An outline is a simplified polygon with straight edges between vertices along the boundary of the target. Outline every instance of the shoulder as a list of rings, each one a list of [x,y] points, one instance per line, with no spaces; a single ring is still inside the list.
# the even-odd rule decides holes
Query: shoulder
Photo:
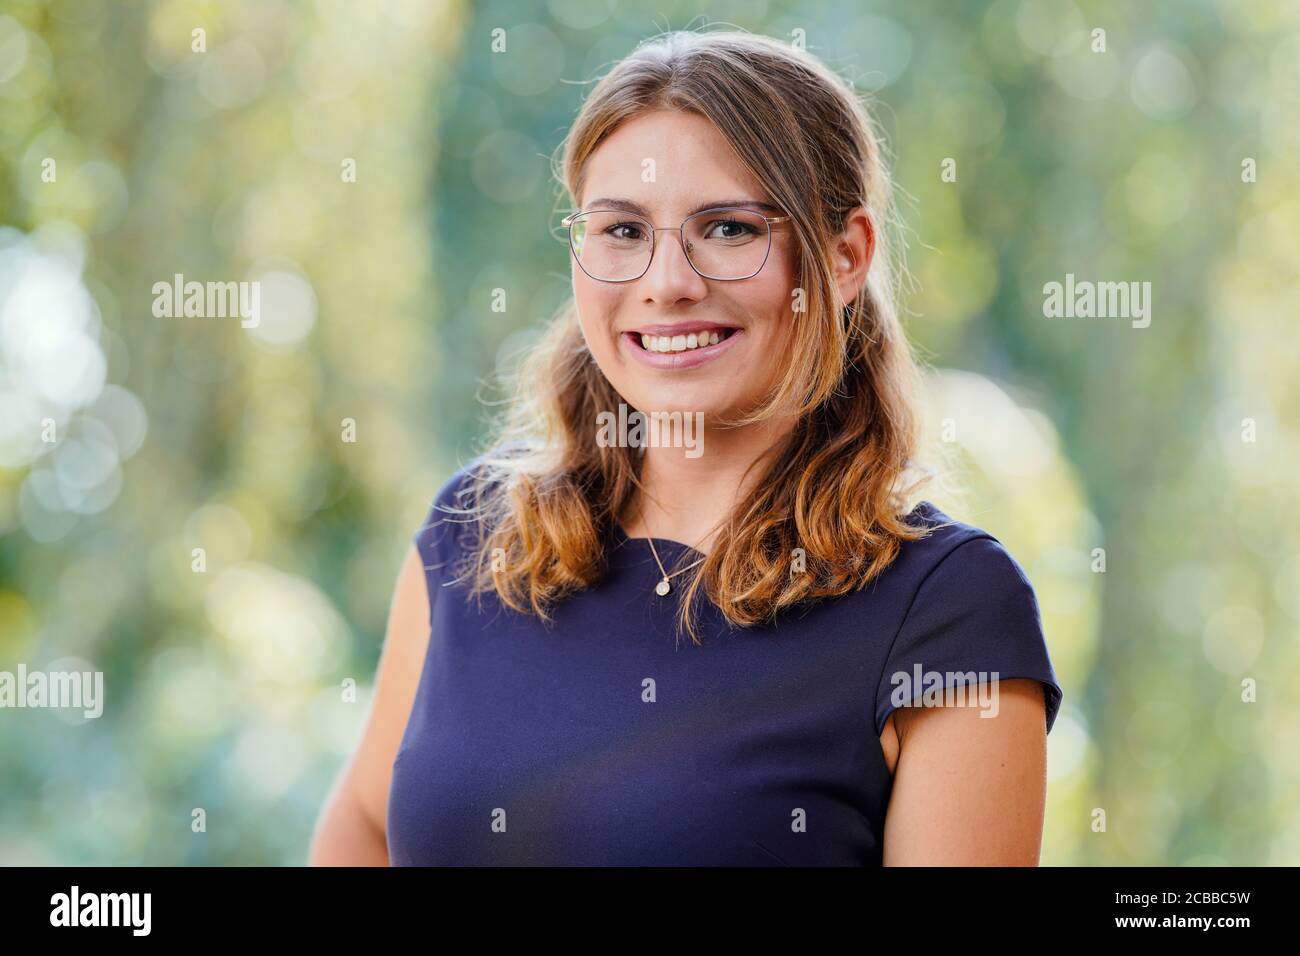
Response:
[[[1040,624],[1037,598],[1026,571],[997,537],[979,526],[954,519],[928,501],[921,501],[909,516],[909,523],[930,529],[926,537],[903,543],[897,562],[900,580],[895,584],[903,598],[905,619],[914,623],[936,619],[953,620],[961,618],[978,619],[990,624],[1036,629]]]
[[[415,535],[415,544],[428,564],[436,559],[447,559],[447,548],[458,547],[462,549],[477,538],[496,492],[501,490],[507,470],[502,465],[519,450],[519,444],[513,442],[497,446],[476,456],[456,469],[434,493],[423,522]]]
[[[416,534],[415,541],[421,551],[432,550],[451,526],[462,522],[474,514],[473,491],[474,478],[481,470],[480,462],[477,459],[456,469],[433,494],[424,519]]]
[[[927,532],[924,537],[903,543],[895,563],[901,576],[918,590],[938,574],[949,588],[961,586],[998,591],[1031,589],[1027,575],[998,538],[981,527],[954,519],[927,500],[917,504],[907,517],[908,524],[925,528]]]

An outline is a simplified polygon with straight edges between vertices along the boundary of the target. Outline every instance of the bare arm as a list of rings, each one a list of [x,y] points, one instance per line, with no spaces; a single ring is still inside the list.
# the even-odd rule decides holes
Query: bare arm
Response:
[[[334,785],[317,822],[310,851],[309,864],[317,866],[342,865],[388,865],[386,830],[387,805],[393,764],[413,704],[427,648],[429,633],[429,606],[421,556],[412,545],[401,567],[390,607],[387,629],[366,726],[360,743]]]
[[[974,706],[900,708],[892,713],[897,734],[897,767],[885,825],[883,857],[884,865],[1037,866],[1040,850],[1046,793],[1046,741],[1044,689],[1038,681],[1017,679],[1000,681],[997,717],[986,717]]]

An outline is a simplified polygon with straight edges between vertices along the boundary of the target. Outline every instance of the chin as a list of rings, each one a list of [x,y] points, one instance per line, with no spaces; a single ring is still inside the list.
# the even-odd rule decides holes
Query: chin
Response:
[[[631,390],[641,401],[632,402],[636,407],[648,412],[652,411],[692,413],[703,412],[707,421],[728,407],[728,403],[719,401],[718,388],[710,388],[707,384],[695,383],[690,386],[677,386],[669,388],[646,388]]]

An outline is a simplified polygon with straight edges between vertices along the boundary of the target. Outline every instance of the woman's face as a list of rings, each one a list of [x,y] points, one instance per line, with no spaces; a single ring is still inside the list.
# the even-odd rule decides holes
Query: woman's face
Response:
[[[628,282],[605,282],[589,277],[571,256],[573,286],[580,324],[587,346],[604,375],[631,407],[643,411],[703,413],[706,428],[716,416],[744,413],[758,405],[790,360],[795,239],[788,222],[772,225],[770,253],[760,272],[749,278],[729,281],[704,278],[690,266],[676,230],[656,232],[653,257],[644,276]],[[655,227],[676,227],[690,214],[705,207],[738,205],[740,201],[771,204],[771,199],[734,156],[729,144],[706,118],[693,114],[659,110],[624,122],[589,158],[580,209],[611,208],[611,201],[630,204]],[[723,217],[710,234],[717,243],[737,234],[737,226],[727,226]],[[638,235],[635,227],[616,233],[625,246]],[[718,345],[701,346],[710,329],[719,335]],[[781,209],[755,208],[764,217],[782,215]]]

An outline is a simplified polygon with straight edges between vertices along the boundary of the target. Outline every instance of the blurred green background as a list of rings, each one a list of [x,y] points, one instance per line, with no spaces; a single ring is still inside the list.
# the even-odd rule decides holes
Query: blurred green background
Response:
[[[1045,0],[743,3],[505,2],[3,2],[0,28],[0,670],[91,667],[105,671],[106,712],[93,721],[50,710],[0,710],[0,863],[300,864],[323,797],[361,730],[396,568],[441,481],[478,449],[494,375],[568,296],[568,260],[556,226],[566,208],[547,167],[591,80],[647,35],[720,23],[804,43],[870,98],[891,150],[910,273],[906,325],[931,364],[927,418],[937,452],[961,471],[926,496],[1003,539],[1034,582],[1066,703],[1052,736],[1044,864],[1300,864],[1300,505],[1292,469],[1300,458],[1297,309],[1300,295],[1300,5],[1290,1],[1114,3]],[[1076,278],[1153,283],[1152,323],[1043,316],[1043,285]],[[186,279],[262,282],[261,321],[154,317],[152,285]],[[194,808],[206,811],[206,833],[191,832]],[[496,28],[506,30],[507,52],[490,52]]]

